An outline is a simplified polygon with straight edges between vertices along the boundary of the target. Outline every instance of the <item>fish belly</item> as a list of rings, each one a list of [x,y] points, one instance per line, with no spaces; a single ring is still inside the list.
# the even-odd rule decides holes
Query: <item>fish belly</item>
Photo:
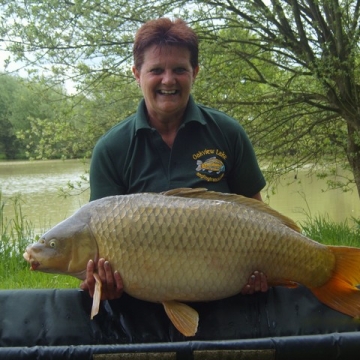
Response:
[[[90,225],[99,247],[99,255],[109,260],[114,270],[118,270],[122,276],[125,291],[134,297],[148,301],[161,302],[169,300],[190,301],[206,301],[220,299],[237,294],[247,282],[248,278],[255,270],[265,272],[269,282],[280,283],[290,281],[298,282],[310,287],[322,285],[329,279],[334,263],[334,257],[326,247],[311,240],[282,224],[276,217],[230,202],[170,197],[153,194],[135,194],[124,197],[113,197],[97,203],[92,215]]]

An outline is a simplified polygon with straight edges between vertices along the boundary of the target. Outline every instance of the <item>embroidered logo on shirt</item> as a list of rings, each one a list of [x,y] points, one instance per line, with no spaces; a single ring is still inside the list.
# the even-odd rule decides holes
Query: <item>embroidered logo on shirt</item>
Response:
[[[223,152],[219,150],[211,149],[206,149],[201,151],[200,151],[193,155],[193,159],[196,160],[196,176],[206,181],[211,182],[216,182],[220,181],[223,177],[225,173],[225,165],[223,161],[228,156]],[[208,157],[212,154],[213,156]]]

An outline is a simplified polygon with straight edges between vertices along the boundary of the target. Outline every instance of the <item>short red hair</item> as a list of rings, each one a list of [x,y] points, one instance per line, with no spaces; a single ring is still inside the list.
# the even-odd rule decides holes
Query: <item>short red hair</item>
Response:
[[[190,62],[193,68],[198,67],[198,38],[196,33],[181,19],[177,19],[173,21],[167,18],[158,18],[160,19],[151,20],[142,25],[136,33],[133,49],[134,64],[136,69],[140,70],[144,60],[144,53],[147,48],[153,45],[156,45],[160,47],[167,46],[177,46],[187,48],[190,52]]]

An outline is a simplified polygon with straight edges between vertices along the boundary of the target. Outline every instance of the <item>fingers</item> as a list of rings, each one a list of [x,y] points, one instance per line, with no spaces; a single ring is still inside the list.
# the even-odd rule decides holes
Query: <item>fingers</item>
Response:
[[[260,291],[263,292],[267,292],[269,290],[269,286],[267,281],[267,277],[261,272],[260,273]]]
[[[245,295],[250,294],[252,294],[259,291],[264,292],[268,291],[268,285],[266,275],[261,272],[255,271],[250,277],[247,284],[242,289],[241,293]]]
[[[123,292],[123,282],[119,272],[117,271],[115,271],[114,274],[115,284],[116,284],[114,292],[115,297],[113,298],[117,298],[121,296]]]
[[[120,275],[118,271],[116,271],[113,274],[112,268],[109,262],[102,259],[100,259],[104,261],[99,262],[99,271],[101,266],[103,266],[104,272],[103,277],[99,274],[102,281],[104,290],[102,293],[102,300],[106,299],[109,300],[117,298],[121,296],[123,291],[123,283]]]
[[[113,299],[118,298],[122,295],[123,291],[123,282],[118,270],[113,273],[112,268],[109,262],[102,258],[98,261],[96,270],[95,268],[95,263],[90,259],[87,265],[86,278],[84,282],[80,284],[81,289],[88,291],[90,296],[93,297],[94,293],[95,285],[94,272],[96,271],[100,280],[102,284],[101,296],[101,300],[109,300]]]
[[[86,275],[86,279],[80,284],[80,288],[85,291],[88,291],[90,296],[93,297],[94,293],[95,283],[94,274],[93,276],[95,269],[95,265],[93,260],[89,260],[89,261],[87,264]]]
[[[107,281],[106,275],[107,277],[104,264],[105,266],[105,260],[104,258],[100,258],[97,265],[97,272],[101,281],[103,285],[106,285],[106,279]],[[103,286],[102,292],[103,291],[107,291],[106,286]]]

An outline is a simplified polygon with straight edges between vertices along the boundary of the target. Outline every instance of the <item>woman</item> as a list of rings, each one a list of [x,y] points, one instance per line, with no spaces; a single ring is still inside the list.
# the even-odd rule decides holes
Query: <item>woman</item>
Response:
[[[261,200],[260,190],[265,186],[265,180],[260,170],[251,144],[241,126],[233,119],[221,112],[195,103],[190,92],[199,71],[198,58],[198,39],[195,33],[184,21],[163,18],[147,22],[136,33],[133,51],[134,59],[133,74],[143,94],[143,99],[140,103],[137,112],[114,127],[99,140],[93,151],[90,173],[91,201],[107,196],[143,192],[159,192],[180,187],[204,187],[214,191],[235,193]],[[80,285],[93,296],[94,286],[93,273],[96,269],[102,281],[102,299],[113,299],[121,296],[124,289],[119,272],[113,273],[110,264],[101,258],[97,264],[89,261],[86,280]],[[241,293],[250,294],[256,291],[267,291],[268,287],[265,275],[260,272],[254,272]]]

